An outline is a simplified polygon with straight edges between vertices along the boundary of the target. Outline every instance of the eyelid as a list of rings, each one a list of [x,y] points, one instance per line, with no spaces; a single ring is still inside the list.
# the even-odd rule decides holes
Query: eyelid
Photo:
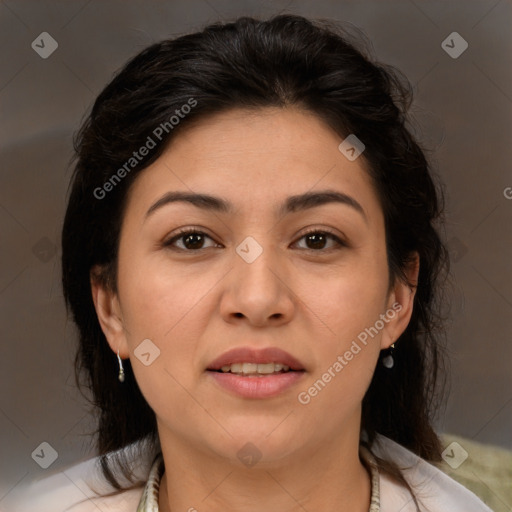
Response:
[[[218,245],[219,245],[217,241],[210,235],[206,232],[204,228],[196,226],[191,226],[179,229],[178,231],[168,238],[164,239],[161,246],[183,252],[199,252],[204,249],[193,250],[189,250],[173,247],[173,243],[179,240],[188,234],[199,234],[209,238],[213,241]]]
[[[343,247],[348,247],[349,245],[346,241],[344,236],[340,236],[329,228],[311,227],[300,234],[292,244],[293,246],[309,234],[323,234],[329,236],[335,243],[338,247],[332,247],[328,249],[313,249],[305,248],[299,250],[306,251],[317,253],[327,253],[333,250],[339,249]],[[172,244],[183,237],[188,234],[199,234],[211,239],[216,245],[221,245],[201,227],[189,226],[181,229],[170,237],[165,239],[161,246],[182,252],[198,253],[212,247],[190,250],[174,247]]]
[[[327,235],[335,242],[338,247],[333,247],[329,249],[322,249],[318,250],[312,249],[301,249],[301,250],[319,253],[326,253],[338,249],[342,247],[349,247],[348,243],[345,236],[341,236],[329,228],[312,227],[303,232],[302,232],[295,242],[292,243],[295,244],[301,240],[305,237],[310,234],[314,234],[318,233],[322,234]]]

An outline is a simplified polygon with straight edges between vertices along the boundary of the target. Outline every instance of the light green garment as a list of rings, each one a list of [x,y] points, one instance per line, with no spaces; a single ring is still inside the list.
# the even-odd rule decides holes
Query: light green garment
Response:
[[[466,438],[449,434],[442,434],[443,447],[446,451],[442,462],[434,464],[441,470],[470,490],[479,497],[495,512],[512,512],[512,451],[487,444],[481,444]],[[464,452],[461,452],[463,457],[456,461],[458,447],[451,443],[457,443]],[[467,458],[459,464],[467,452]]]

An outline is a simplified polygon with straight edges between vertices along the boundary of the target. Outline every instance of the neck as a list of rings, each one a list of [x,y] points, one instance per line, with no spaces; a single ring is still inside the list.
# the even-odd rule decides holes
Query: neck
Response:
[[[371,486],[369,473],[359,458],[359,430],[355,436],[339,436],[330,442],[301,449],[288,456],[272,461],[261,461],[251,468],[242,467],[239,462],[223,458],[216,454],[209,454],[166,435],[160,437],[166,469],[162,479],[159,503],[160,512],[172,512],[182,510],[193,512],[207,509],[212,512],[223,512],[227,509],[242,512],[253,512],[276,509],[285,512],[303,512],[308,510],[368,512],[370,504]]]

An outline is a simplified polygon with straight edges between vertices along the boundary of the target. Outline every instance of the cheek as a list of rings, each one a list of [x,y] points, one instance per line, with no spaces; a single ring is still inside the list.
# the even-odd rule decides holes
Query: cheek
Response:
[[[379,355],[382,331],[372,330],[382,313],[386,287],[363,286],[355,277],[331,285],[323,295],[318,295],[316,304],[311,308],[322,312],[322,323],[329,328],[321,331],[328,331],[328,336],[316,336],[312,332],[312,337],[315,341],[315,364],[311,376],[299,391],[303,394],[297,397],[300,404],[304,404],[307,414],[324,416],[326,410],[330,410],[328,423],[335,429],[349,412],[358,409],[371,381]]]
[[[208,323],[215,312],[215,305],[210,296],[220,278],[217,272],[202,272],[187,270],[185,266],[170,265],[164,258],[146,258],[138,263],[135,255],[130,260],[130,265],[120,266],[119,279],[124,285],[120,292],[122,296],[122,311],[128,344],[131,352],[132,366],[142,391],[151,406],[153,398],[158,401],[160,396],[166,396],[166,401],[177,407],[183,390],[178,383],[187,386],[195,377],[195,371],[199,371],[196,364],[200,357],[198,340],[202,339]],[[159,352],[158,358],[149,367],[145,366],[137,359],[138,347],[146,338],[156,345]]]
[[[205,296],[216,280],[205,275],[195,281],[185,274],[175,271],[171,274],[159,265],[150,265],[147,261],[136,269],[126,269],[123,294],[123,318],[127,327],[127,339],[131,354],[132,368],[141,391],[152,409],[160,414],[169,411],[178,416],[194,416],[195,412],[190,410],[190,397],[186,392],[194,378],[194,361],[198,361],[198,341],[205,329],[206,321],[212,312],[205,309],[211,305]],[[157,348],[158,355],[150,365],[146,366],[137,356],[141,342],[148,338]]]
[[[162,252],[151,256],[134,254],[123,266],[120,261],[119,281],[124,285],[120,293],[123,299],[123,317],[133,341],[141,337],[153,338],[163,343],[185,324],[206,294],[214,285],[216,281],[212,273],[192,271],[185,264],[173,265],[165,259],[165,254]]]
[[[338,407],[331,415],[339,420],[347,410],[358,407],[371,381],[380,350],[381,329],[375,330],[375,325],[381,326],[380,317],[385,311],[388,282],[386,261],[382,261],[376,251],[373,256],[365,261],[361,258],[357,263],[338,269],[327,279],[312,280],[309,284],[320,285],[310,287],[312,291],[305,301],[310,311],[316,313],[310,318],[319,318],[315,322],[318,326],[317,337],[312,331],[316,364],[313,373],[306,386],[302,389],[306,394],[302,403],[307,400],[312,410],[318,408],[318,414],[324,408],[337,403]],[[307,289],[305,279],[303,291]]]
[[[318,325],[325,337],[317,338],[332,342],[341,349],[363,330],[374,324],[384,310],[386,304],[388,283],[387,274],[387,264],[378,255],[378,250],[369,256],[353,257],[346,264],[315,274],[305,272],[296,274],[303,277],[296,278],[297,294],[306,306],[305,314],[319,320]]]

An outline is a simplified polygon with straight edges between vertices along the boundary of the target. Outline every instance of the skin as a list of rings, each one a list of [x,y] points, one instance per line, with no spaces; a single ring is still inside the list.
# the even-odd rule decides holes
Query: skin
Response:
[[[389,284],[383,213],[362,156],[351,162],[337,149],[342,139],[313,114],[295,109],[266,108],[255,111],[234,110],[211,117],[179,133],[162,156],[140,174],[132,186],[122,226],[118,262],[117,295],[91,278],[92,292],[99,320],[112,350],[131,361],[139,387],[155,413],[166,467],[160,495],[160,510],[259,511],[368,511],[370,500],[370,477],[358,454],[362,400],[372,377],[381,350],[390,346],[406,328],[412,312],[414,289],[400,281]],[[237,346],[265,347],[276,346],[299,358],[306,370],[301,382],[277,397],[262,399],[241,398],[221,389],[204,369],[219,355]],[[403,309],[305,406],[297,401],[298,392],[306,391],[350,346],[360,332],[374,324],[397,301]],[[336,190],[354,198],[364,209],[364,216],[347,204],[331,203],[277,217],[275,210],[288,196],[328,189]],[[167,191],[206,193],[233,202],[234,213],[206,211],[180,201],[165,205],[146,217],[147,210]],[[143,365],[133,353],[142,340],[149,338],[162,351],[150,366]],[[234,250],[249,235],[264,249],[255,262],[247,263]],[[197,228],[208,236],[187,246],[183,237],[174,241],[175,250],[164,245],[180,228]],[[262,453],[260,461],[249,469],[236,457],[239,450],[249,441]],[[318,233],[329,229],[348,245],[339,247],[330,237],[320,247],[303,235],[311,227]],[[406,270],[411,283],[417,282],[419,261]]]

